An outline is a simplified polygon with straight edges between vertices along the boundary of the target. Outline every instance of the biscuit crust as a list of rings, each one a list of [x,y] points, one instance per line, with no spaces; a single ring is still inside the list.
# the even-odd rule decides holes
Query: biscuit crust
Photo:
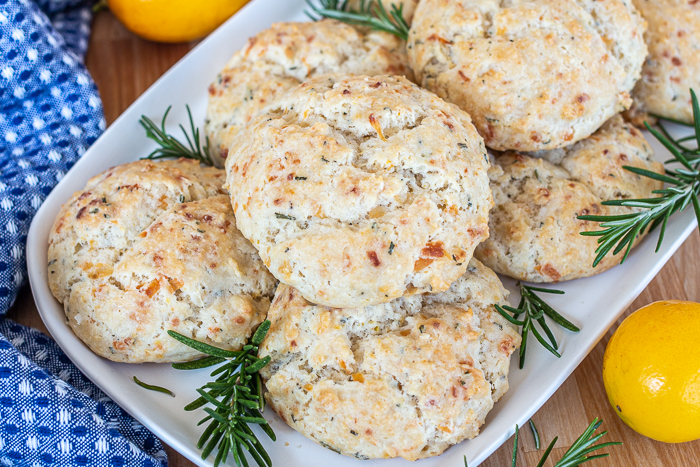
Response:
[[[596,256],[597,238],[581,236],[579,232],[600,230],[599,224],[577,220],[578,215],[617,215],[632,212],[632,208],[601,205],[603,200],[653,197],[652,191],[662,188],[662,183],[624,170],[622,166],[632,166],[663,173],[663,164],[653,161],[653,152],[641,132],[618,115],[610,120],[594,135],[568,148],[528,155],[511,152],[498,156],[489,174],[496,205],[491,213],[490,222],[491,237],[477,248],[475,256],[498,273],[531,282],[559,282],[600,273],[618,264],[622,256],[609,254],[593,269],[592,265]]]
[[[334,451],[361,459],[401,457],[411,460],[438,455],[450,446],[476,436],[493,404],[507,391],[510,356],[520,344],[520,335],[495,309],[494,304],[507,304],[505,290],[495,274],[476,260],[472,260],[467,271],[447,292],[404,297],[385,304],[353,309],[336,309],[310,304],[292,287],[280,285],[270,310],[271,329],[261,347],[261,357],[270,356],[272,361],[261,371],[267,388],[266,399],[285,422],[305,436]]]
[[[487,176],[488,161],[483,143],[466,113],[402,78],[329,75],[310,79],[251,122],[246,131],[237,138],[227,162],[227,181],[239,228],[256,248],[270,270],[279,280],[298,289],[303,296],[314,303],[337,307],[360,306],[382,303],[404,295],[447,290],[452,282],[463,274],[477,244],[488,236],[488,211],[493,204]]]
[[[408,57],[419,84],[469,112],[488,147],[498,150],[534,151],[557,148],[572,144],[590,135],[612,116],[631,105],[630,93],[639,76],[647,52],[643,37],[645,24],[632,4],[625,0],[424,0],[419,3],[414,16],[408,43]]]
[[[313,76],[329,73],[346,73],[368,75],[391,74],[412,77],[405,53],[405,44],[392,34],[370,31],[362,32],[350,26],[335,20],[323,20],[318,22],[300,23],[279,23],[251,38],[245,48],[235,54],[210,87],[205,130],[210,140],[212,156],[216,165],[222,168],[229,150],[232,138],[264,107],[272,103],[287,91]]]
[[[91,179],[84,190],[76,193],[63,207],[51,231],[48,256],[49,284],[54,295],[64,306],[68,323],[76,334],[97,354],[111,360],[131,363],[184,361],[196,358],[202,355],[167,336],[167,330],[174,330],[187,336],[229,349],[241,348],[250,334],[265,317],[276,282],[266,269],[252,245],[238,232],[229,199],[222,188],[223,170],[203,168],[196,161],[180,160],[162,162],[140,161],[115,167]]]
[[[689,88],[700,92],[700,58],[697,52],[697,39],[700,35],[700,6],[697,2],[681,0],[656,0],[652,1],[634,0],[634,3],[649,25],[645,37],[649,51],[649,55],[644,65],[641,79],[634,88],[635,112],[651,113],[690,123],[693,119]]]

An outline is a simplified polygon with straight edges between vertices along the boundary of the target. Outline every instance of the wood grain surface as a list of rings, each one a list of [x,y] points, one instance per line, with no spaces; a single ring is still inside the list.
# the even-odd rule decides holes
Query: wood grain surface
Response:
[[[555,394],[533,417],[545,446],[557,435],[559,440],[546,466],[553,465],[594,417],[599,417],[604,420],[603,428],[609,431],[608,440],[622,441],[625,445],[609,448],[610,457],[590,462],[587,466],[634,467],[700,467],[700,441],[671,445],[653,441],[637,434],[623,423],[608,404],[601,373],[603,353],[608,340],[620,320]],[[191,49],[194,44],[165,45],[148,42],[135,37],[120,25],[109,12],[101,12],[96,17],[86,63],[99,88],[108,124],[112,122],[159,77]],[[658,300],[669,299],[700,301],[700,237],[697,230],[678,251],[647,288],[635,301],[623,317],[640,307]],[[38,315],[30,290],[26,286],[8,315],[12,320],[47,331]],[[518,467],[535,467],[542,453],[536,450],[529,428],[522,431]],[[481,465],[485,467],[509,467],[513,440],[511,439]],[[172,449],[167,448],[170,467],[189,467],[194,465]]]

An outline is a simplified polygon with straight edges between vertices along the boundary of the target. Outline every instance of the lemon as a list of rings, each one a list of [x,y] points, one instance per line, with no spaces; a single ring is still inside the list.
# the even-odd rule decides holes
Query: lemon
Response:
[[[245,4],[249,0],[108,0],[109,8],[125,27],[140,37],[157,42],[185,42],[205,36],[221,24]]]
[[[603,362],[603,379],[610,403],[623,421],[640,434],[659,441],[670,443],[686,442],[700,438],[700,303],[670,300],[653,303],[640,309],[625,319],[608,343]]]

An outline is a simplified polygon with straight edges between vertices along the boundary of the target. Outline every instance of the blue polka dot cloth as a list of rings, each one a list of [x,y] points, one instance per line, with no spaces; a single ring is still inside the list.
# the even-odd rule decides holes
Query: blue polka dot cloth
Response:
[[[0,323],[0,465],[15,466],[55,466],[166,467],[167,461],[160,441],[90,382],[70,361],[55,342],[40,332],[3,319]]]
[[[102,105],[95,85],[83,63],[92,16],[89,2],[81,0],[0,0],[0,317],[5,314],[14,301],[18,290],[26,281],[26,237],[32,217],[51,190],[105,127]],[[161,442],[107,397],[73,365],[55,342],[39,332],[0,318],[0,462],[0,466],[36,467],[55,466],[166,467],[167,461]]]

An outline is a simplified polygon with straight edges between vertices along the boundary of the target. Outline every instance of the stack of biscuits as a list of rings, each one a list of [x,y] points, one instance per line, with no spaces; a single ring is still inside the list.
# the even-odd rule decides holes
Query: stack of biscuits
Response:
[[[48,270],[52,292],[64,305],[68,324],[96,354],[120,362],[180,362],[202,356],[167,336],[168,329],[226,349],[239,350],[264,318],[272,322],[260,354],[272,358],[262,372],[269,404],[288,425],[328,449],[362,459],[400,457],[412,460],[440,454],[450,446],[477,435],[490,409],[507,392],[510,356],[521,343],[516,329],[495,310],[509,295],[495,273],[532,282],[558,282],[593,275],[614,266],[620,260],[612,255],[593,267],[597,240],[579,234],[599,227],[578,219],[581,214],[624,214],[633,208],[605,206],[603,200],[651,197],[661,184],[623,169],[626,165],[662,172],[641,132],[627,120],[652,112],[682,120],[690,118],[687,90],[698,76],[687,36],[700,34],[700,8],[683,2],[630,0],[395,0],[411,25],[408,41],[334,21],[276,24],[249,40],[211,84],[205,127],[217,169],[190,160],[140,161],[113,168],[93,178],[62,207],[51,233]],[[664,20],[668,8],[679,21]]]

